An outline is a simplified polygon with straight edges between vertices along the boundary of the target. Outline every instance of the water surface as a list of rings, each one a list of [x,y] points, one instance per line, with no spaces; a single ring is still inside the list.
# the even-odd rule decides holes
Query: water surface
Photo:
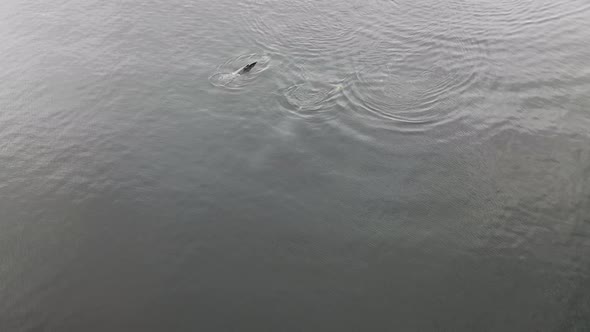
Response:
[[[590,328],[590,6],[587,0],[447,1],[426,0],[310,1],[239,0],[61,1],[4,0],[0,6],[0,278],[0,330],[5,331],[584,331]],[[250,61],[260,61],[248,75],[231,75]]]

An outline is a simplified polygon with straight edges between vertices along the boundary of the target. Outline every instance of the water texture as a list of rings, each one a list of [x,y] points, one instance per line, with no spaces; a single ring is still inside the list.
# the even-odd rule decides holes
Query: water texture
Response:
[[[0,331],[589,331],[590,322],[590,3],[586,0],[445,1],[421,0],[310,1],[246,0],[52,1],[4,0],[0,10]],[[256,61],[250,73],[237,74],[242,67]]]

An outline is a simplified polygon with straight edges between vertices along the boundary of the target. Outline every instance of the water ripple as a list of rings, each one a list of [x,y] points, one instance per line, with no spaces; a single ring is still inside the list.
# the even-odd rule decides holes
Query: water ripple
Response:
[[[332,84],[315,81],[308,81],[301,83],[295,84],[283,89],[279,93],[279,101],[284,108],[295,115],[306,118],[316,117],[321,116],[325,118],[333,110],[342,89],[342,86],[338,84]]]
[[[254,53],[252,54],[241,55],[230,59],[218,67],[214,73],[209,78],[209,80],[213,85],[230,89],[238,89],[242,88],[254,80],[269,67],[270,60],[269,56]],[[237,72],[246,65],[253,62],[258,62],[247,75],[241,75]]]
[[[363,126],[422,132],[460,119],[477,120],[478,114],[472,111],[476,102],[481,102],[500,92],[515,100],[524,93],[534,98],[539,92],[543,94],[564,82],[563,74],[566,70],[575,89],[580,87],[579,74],[572,72],[565,61],[551,63],[551,59],[565,59],[562,49],[583,50],[581,34],[563,21],[585,22],[590,6],[586,1],[510,0],[443,1],[370,0],[362,4],[331,1],[309,1],[285,2],[269,0],[248,0],[238,3],[235,12],[243,27],[240,31],[240,37],[273,57],[273,75],[278,103],[291,114],[308,119],[331,119],[347,115],[351,128]],[[248,82],[230,75],[212,76],[213,84],[239,87]],[[536,80],[539,74],[552,79],[547,82]],[[230,68],[229,72],[238,68],[241,63]],[[572,56],[579,57],[584,55],[578,52]],[[532,56],[538,50],[545,50]]]
[[[356,73],[353,79],[349,81],[344,91],[353,112],[367,121],[380,123],[378,125],[399,129],[410,129],[419,131],[430,129],[439,124],[453,120],[461,109],[469,100],[462,95],[467,91],[473,88],[475,84],[479,83],[480,78],[473,67],[460,68],[450,64],[437,63],[409,66],[405,63],[394,62],[385,65],[368,67]]]
[[[362,12],[351,3],[343,2],[336,5],[328,2],[308,1],[283,2],[273,1],[243,1],[240,5],[241,19],[249,38],[254,37],[254,43],[259,47],[281,53],[288,51],[294,56],[299,56],[307,58],[316,57],[328,57],[333,61],[342,61],[356,51],[363,40],[357,37],[360,26],[358,22],[362,21]]]

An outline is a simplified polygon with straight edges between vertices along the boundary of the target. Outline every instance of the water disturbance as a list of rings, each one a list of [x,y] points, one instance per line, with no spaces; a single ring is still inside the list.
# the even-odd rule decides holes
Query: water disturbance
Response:
[[[362,0],[237,0],[61,1],[5,0],[0,3],[0,300],[0,331],[589,331],[590,327],[590,4],[589,0]],[[249,72],[240,70],[256,61]]]

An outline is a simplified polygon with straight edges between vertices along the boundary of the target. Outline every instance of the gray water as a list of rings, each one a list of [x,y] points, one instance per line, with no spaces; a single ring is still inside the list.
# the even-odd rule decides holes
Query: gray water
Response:
[[[3,0],[0,7],[0,331],[590,331],[590,3],[586,0],[352,0],[238,0],[61,1]],[[253,60],[259,63],[246,75],[231,74]]]

